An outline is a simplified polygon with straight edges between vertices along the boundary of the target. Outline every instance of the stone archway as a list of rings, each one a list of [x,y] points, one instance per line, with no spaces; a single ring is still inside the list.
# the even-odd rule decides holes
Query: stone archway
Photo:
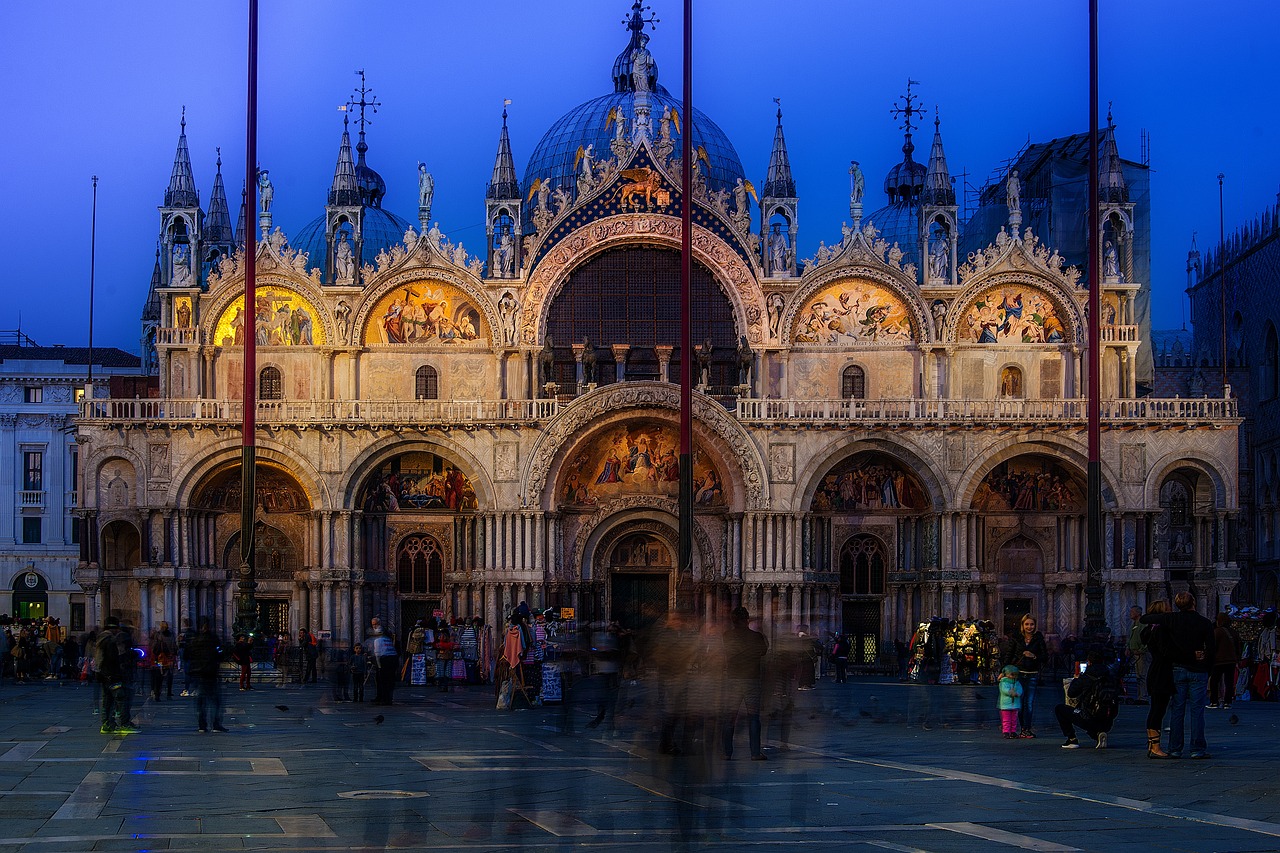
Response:
[[[603,576],[599,585],[603,598],[603,611],[609,620],[618,622],[624,629],[643,630],[658,622],[674,607],[681,582],[688,586],[689,578],[680,578],[676,570],[677,533],[670,525],[661,520],[638,518],[621,522],[600,539],[594,551],[593,564]]]
[[[1019,534],[1011,538],[1001,545],[996,554],[996,569],[997,587],[1002,615],[1002,633],[1009,637],[1018,632],[1021,618],[1028,613],[1043,621],[1038,614],[1043,613],[1044,601],[1044,552],[1038,544],[1027,536]]]

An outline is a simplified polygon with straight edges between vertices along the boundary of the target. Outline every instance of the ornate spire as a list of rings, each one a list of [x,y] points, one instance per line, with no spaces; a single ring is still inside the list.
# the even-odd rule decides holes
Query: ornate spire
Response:
[[[1108,124],[1102,143],[1103,149],[1101,153],[1099,183],[1101,201],[1105,204],[1127,204],[1129,200],[1128,189],[1124,178],[1122,164],[1115,138],[1115,128],[1109,103],[1107,119]]]
[[[160,248],[157,244],[152,276],[148,293],[141,316],[144,327],[149,324],[159,324],[161,317],[159,289],[163,286],[160,259]]]
[[[650,6],[643,5],[641,0],[634,0],[631,13],[622,23],[631,34],[627,45],[614,61],[612,75],[616,93],[635,92],[636,88],[633,76],[633,57],[636,51],[645,47],[650,38],[644,31],[646,24],[653,30],[660,21],[653,13]],[[650,56],[648,62],[648,90],[657,91],[658,68]]]
[[[361,194],[353,160],[349,131],[349,118],[344,114],[344,127],[341,139],[339,155],[335,169],[335,173],[328,196],[328,204],[339,206],[353,205],[358,206],[361,202]]]
[[[508,114],[506,108],[510,104],[510,100],[504,100],[504,105],[499,144],[492,176],[487,189],[486,199],[508,199],[519,200],[521,196],[519,184],[516,176],[507,125]]]
[[[923,187],[925,167],[913,160],[914,145],[912,139],[912,132],[918,125],[918,118],[923,111],[918,107],[916,97],[912,92],[912,86],[919,85],[918,81],[908,79],[906,95],[891,110],[891,115],[895,118],[902,118],[901,128],[904,132],[903,161],[892,168],[885,177],[884,188],[890,203],[918,203]]]
[[[221,173],[221,165],[220,148],[217,148],[217,168],[214,185],[211,195],[210,207],[205,220],[203,232],[204,238],[208,243],[216,245],[231,245],[234,241],[224,183]]]
[[[236,241],[237,247],[243,247],[245,240],[247,216],[247,188],[242,180],[242,198],[235,229]]]
[[[182,109],[181,130],[178,142],[170,181],[164,199],[164,207],[199,207],[199,199],[192,172],[185,127],[185,107]]]
[[[774,99],[778,105],[777,114],[777,122],[766,179],[762,191],[763,196],[773,198],[796,198],[796,192],[783,131],[780,99]]]
[[[936,206],[952,206],[956,205],[955,194],[947,166],[940,129],[940,119],[935,108],[935,132],[926,173],[922,200],[924,204]]]

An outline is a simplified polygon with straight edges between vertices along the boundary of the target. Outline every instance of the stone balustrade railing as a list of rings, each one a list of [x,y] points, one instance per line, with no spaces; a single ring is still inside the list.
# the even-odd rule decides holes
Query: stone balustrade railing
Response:
[[[886,400],[836,399],[815,400],[739,399],[732,410],[743,423],[868,424],[1083,424],[1087,419],[1086,399],[1000,400],[911,399]],[[261,425],[411,425],[422,424],[464,426],[469,424],[542,422],[549,420],[574,401],[541,399],[457,401],[431,400],[258,401],[257,422]],[[242,421],[243,404],[239,401],[156,399],[99,399],[80,403],[80,417],[83,422],[129,425],[196,423],[236,425]],[[1239,419],[1237,401],[1232,398],[1141,398],[1102,401],[1101,415],[1104,422],[1134,424],[1220,424]]]
[[[191,345],[200,343],[199,329],[190,328],[162,327],[156,330],[157,344],[180,345]]]
[[[1140,327],[1136,325],[1104,325],[1099,329],[1102,342],[1140,342]]]

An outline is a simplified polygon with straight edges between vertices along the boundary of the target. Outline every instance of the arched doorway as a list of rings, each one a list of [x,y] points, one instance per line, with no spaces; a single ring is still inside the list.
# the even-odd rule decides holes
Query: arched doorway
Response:
[[[132,523],[122,520],[115,520],[104,526],[101,536],[101,564],[103,569],[109,571],[123,571],[130,570],[140,565],[142,560],[140,535],[137,528]]]
[[[624,628],[639,630],[649,627],[666,615],[670,607],[672,570],[675,564],[674,556],[669,541],[650,532],[636,532],[624,535],[608,548],[607,557],[609,577],[610,619],[617,622]]]
[[[414,532],[402,539],[397,546],[395,556],[395,580],[400,599],[400,618],[399,625],[402,633],[406,638],[417,620],[429,618],[437,611],[443,611],[444,573],[444,555],[439,541],[430,535]]]
[[[255,596],[260,625],[266,634],[272,635],[291,632],[290,615],[290,599],[295,575],[302,563],[300,550],[289,536],[275,527],[260,522],[256,525],[254,537],[254,566],[259,588]],[[241,559],[240,534],[238,530],[229,537],[224,556],[224,568],[230,573],[237,572]]]
[[[851,637],[850,664],[873,664],[877,660],[881,635],[883,601],[886,588],[885,583],[888,560],[884,544],[879,538],[866,534],[857,534],[848,538],[841,548],[839,560],[842,607],[842,631]]]
[[[48,615],[48,584],[43,576],[31,569],[18,574],[14,579],[11,612],[15,619],[41,619]]]
[[[1026,536],[1014,536],[1001,547],[996,557],[997,567],[998,589],[1002,604],[1002,630],[1005,637],[1018,633],[1021,618],[1028,613],[1036,617],[1038,622],[1044,621],[1040,615],[1043,604],[1044,578],[1044,557],[1041,547]]]

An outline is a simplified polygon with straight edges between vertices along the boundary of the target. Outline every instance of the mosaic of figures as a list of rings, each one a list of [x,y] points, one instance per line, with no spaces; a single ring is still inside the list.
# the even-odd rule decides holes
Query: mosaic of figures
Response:
[[[1084,483],[1060,464],[1049,458],[1035,455],[1018,457],[998,465],[985,477],[975,493],[972,504],[973,509],[987,511],[1053,511],[1078,512],[1084,509],[1083,498],[1086,492]]]
[[[264,286],[256,288],[253,324],[256,344],[260,346],[314,346],[324,344],[324,328],[315,318],[320,315],[305,298],[292,289],[276,286]],[[240,295],[224,310],[215,327],[215,343],[220,346],[243,346],[245,342],[246,324],[244,296]]]
[[[898,296],[875,284],[858,280],[846,280],[828,286],[812,297],[799,312],[793,340],[799,343],[839,346],[861,343],[910,342],[913,337],[908,307]]]
[[[417,282],[393,290],[384,296],[373,309],[365,329],[364,342],[368,344],[464,344],[485,342],[489,338],[480,313],[463,291],[450,285],[437,282]]]
[[[610,565],[616,569],[645,569],[668,568],[672,566],[673,562],[670,551],[664,544],[647,534],[635,534],[625,538],[614,547],[611,554]]]
[[[385,463],[368,477],[358,505],[366,512],[392,512],[430,510],[461,511],[474,510],[478,507],[474,489],[467,476],[450,461],[434,453],[423,451],[411,451],[397,456]]]
[[[676,497],[679,491],[678,434],[669,425],[641,420],[603,432],[578,449],[565,467],[567,471],[557,492],[560,505],[592,506],[614,497],[631,494],[648,494]],[[694,445],[694,501],[699,506],[720,506],[725,504],[723,478],[706,454]]]
[[[924,510],[930,505],[929,495],[916,476],[899,462],[883,454],[861,453],[853,456],[841,463],[825,476],[815,492],[811,506],[814,512],[840,512],[897,509]]]
[[[190,297],[177,297],[174,303],[174,317],[175,327],[181,329],[187,329],[192,328],[192,303]]]
[[[267,512],[285,512],[306,511],[310,509],[310,503],[305,493],[292,476],[281,469],[259,462],[255,472],[255,491],[258,507]],[[195,508],[219,511],[239,512],[241,496],[241,477],[239,463],[233,463],[214,472],[197,489],[190,505]]]
[[[978,297],[962,319],[958,332],[958,340],[982,343],[1063,343],[1066,339],[1066,331],[1053,302],[1043,293],[1032,289],[1002,286],[987,290]]]

